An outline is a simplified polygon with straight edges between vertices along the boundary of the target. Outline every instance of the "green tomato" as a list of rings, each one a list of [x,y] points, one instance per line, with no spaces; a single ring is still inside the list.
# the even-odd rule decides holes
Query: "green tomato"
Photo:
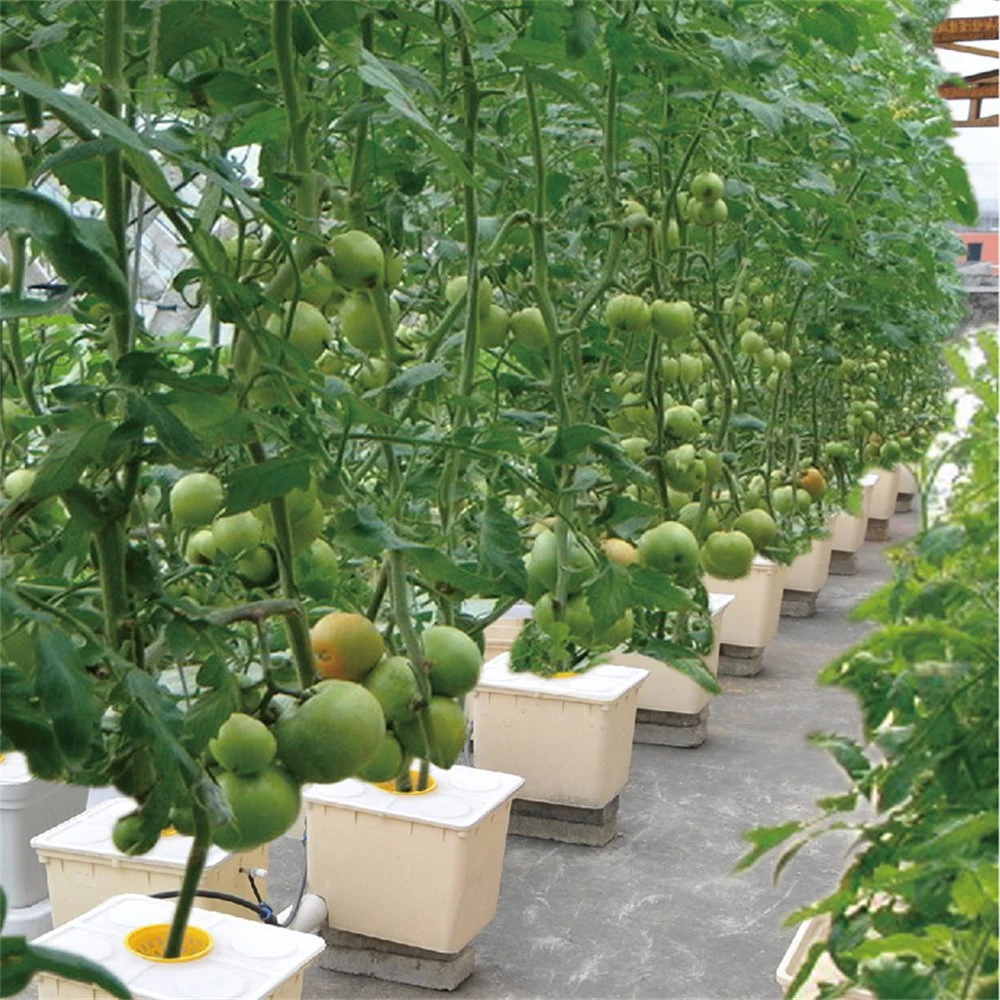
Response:
[[[0,186],[14,188],[24,188],[27,183],[26,171],[20,154],[14,142],[5,134],[0,134]]]
[[[702,430],[702,423],[701,416],[693,407],[681,405],[671,407],[666,410],[664,416],[666,430],[668,434],[683,441],[693,440]]]
[[[332,332],[326,319],[317,307],[306,301],[300,301],[296,303],[288,339],[291,345],[311,361],[315,361],[332,339]],[[284,314],[271,316],[267,325],[268,332],[280,337],[284,335],[287,323],[287,307]]]
[[[492,284],[488,277],[480,277],[479,282],[477,305],[480,319],[486,319],[489,314],[492,301],[493,291]],[[466,296],[468,285],[468,276],[462,275],[454,277],[448,281],[445,290],[445,298],[449,304],[453,304]]]
[[[790,370],[792,362],[791,356],[786,351],[782,350],[775,353],[774,365],[775,369],[780,372],[786,372]]]
[[[216,549],[227,556],[234,557],[260,544],[265,526],[252,512],[246,511],[227,517],[217,518],[212,526],[212,533]]]
[[[680,382],[684,385],[691,385],[700,380],[704,373],[704,366],[700,357],[684,353],[679,360],[679,376]]]
[[[515,341],[524,347],[539,352],[547,350],[549,342],[548,332],[541,311],[536,307],[530,307],[514,313],[510,318],[510,327]]]
[[[680,248],[682,244],[679,225],[675,218],[670,218],[667,223],[666,236],[666,247],[671,250],[676,250]]]
[[[192,565],[212,565],[218,553],[212,529],[202,528],[192,533],[188,539],[185,549],[185,560]]]
[[[332,237],[330,244],[330,271],[334,281],[347,289],[374,288],[384,276],[386,272],[386,265],[383,251],[376,240],[363,231],[353,230]]]
[[[653,330],[668,341],[682,341],[689,337],[694,328],[695,316],[694,309],[688,301],[682,300],[671,301],[655,300],[650,310]]]
[[[722,224],[728,221],[729,212],[728,207],[725,201],[720,199],[711,205],[711,215],[712,223],[716,225]]]
[[[650,445],[650,441],[646,437],[627,437],[620,442],[622,448],[626,455],[632,462],[639,463],[646,457]]]
[[[778,535],[778,527],[773,518],[764,510],[752,509],[743,512],[735,520],[732,526],[734,530],[742,532],[751,539],[755,549],[759,551],[770,545]]]
[[[486,315],[479,327],[479,343],[482,348],[500,348],[505,344],[510,326],[510,316],[500,305],[491,304]]]
[[[650,307],[638,296],[627,294],[620,294],[615,296],[608,302],[604,316],[605,323],[612,328],[619,329],[629,333],[644,333],[650,328],[651,316]]]
[[[262,545],[251,550],[239,558],[237,562],[237,572],[249,586],[268,586],[276,581],[278,577],[278,568],[274,553],[266,546]]]
[[[740,342],[740,348],[746,354],[752,356],[761,354],[767,346],[765,340],[759,333],[752,331],[748,331],[742,335]]]
[[[194,527],[210,524],[222,508],[225,498],[223,486],[219,479],[210,473],[193,473],[182,477],[172,487],[169,497],[169,505],[172,518],[179,526]]]
[[[20,468],[12,471],[3,479],[3,491],[10,500],[16,500],[28,493],[37,475],[36,469]]]
[[[303,592],[318,601],[330,603],[340,572],[339,560],[333,548],[323,538],[316,538],[305,551],[301,552],[296,558],[296,580]]]
[[[722,198],[724,191],[724,183],[721,177],[715,172],[708,171],[699,173],[693,178],[690,189],[692,197],[706,204],[710,205]]]
[[[738,530],[715,532],[708,537],[701,549],[700,556],[702,566],[709,575],[719,579],[738,579],[744,577],[749,570],[755,553],[753,542],[747,535]]]
[[[796,500],[795,489],[790,486],[783,486],[773,490],[771,496],[772,506],[779,514],[788,515],[792,514],[796,509]]]
[[[667,521],[648,530],[639,538],[637,545],[641,564],[684,580],[690,578],[697,568],[698,556],[698,542],[692,531],[686,526],[678,521]]]
[[[680,365],[678,359],[670,357],[666,357],[662,359],[661,368],[661,373],[664,381],[670,382],[674,382],[678,381],[680,373]]]
[[[345,298],[338,312],[339,327],[346,340],[357,349],[370,356],[380,354],[382,350],[382,338],[377,309],[371,297],[359,291]]]
[[[701,540],[718,528],[718,518],[710,506],[707,511],[700,532],[697,529],[701,506],[700,502],[694,501],[685,505],[680,511],[678,517],[679,522],[685,526]]]

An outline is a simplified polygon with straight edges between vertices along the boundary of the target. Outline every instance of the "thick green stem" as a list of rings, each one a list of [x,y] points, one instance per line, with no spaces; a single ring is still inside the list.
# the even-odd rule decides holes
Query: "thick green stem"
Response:
[[[169,959],[180,957],[187,925],[193,905],[196,891],[202,875],[211,845],[211,822],[207,810],[199,802],[195,801],[192,809],[194,828],[194,835],[169,934],[163,957]]]
[[[296,174],[296,203],[301,228],[305,231],[314,233],[319,231],[317,178],[313,172],[309,147],[309,120],[302,115],[299,102],[299,94],[294,65],[294,48],[292,34],[292,0],[274,0],[272,11],[272,41],[277,71],[290,130],[292,158]]]
[[[101,109],[116,118],[120,118],[124,80],[123,74],[126,4],[118,0],[104,0],[103,69],[99,101]],[[127,275],[127,220],[122,153],[118,148],[103,157],[103,197],[105,221],[111,232],[115,248],[115,258],[123,274]],[[131,338],[131,309],[127,307],[113,313],[111,323],[112,338],[110,348],[112,359],[117,360],[129,351]]]
[[[18,319],[7,320],[8,341],[10,350],[10,359],[14,372],[15,380],[26,404],[34,414],[40,414],[41,410],[34,394],[33,382],[24,362],[23,350],[20,339],[20,324]],[[24,233],[14,233],[11,238],[11,247],[12,253],[10,287],[11,294],[16,298],[20,297],[23,291],[26,263],[26,247],[28,236]]]
[[[362,191],[364,183],[364,152],[368,137],[369,117],[366,113],[358,123],[355,134],[348,192],[348,208],[351,224],[356,229],[366,229],[366,220]],[[374,44],[372,14],[367,14],[361,20],[362,47],[371,52]],[[363,84],[361,94],[362,101],[366,99],[371,89],[368,84]]]
[[[473,390],[479,351],[479,290],[480,277],[478,251],[478,207],[476,186],[471,181],[463,185],[464,225],[468,259],[467,268],[466,316],[458,399],[455,404],[453,432],[458,435],[468,422],[470,398]],[[479,94],[471,49],[461,17],[454,13],[453,21],[461,53],[463,77],[465,140],[463,160],[471,178],[475,175],[477,127],[479,108]],[[462,460],[462,452],[452,451],[447,456],[442,476],[442,488],[440,494],[440,508],[443,531],[449,555],[455,550],[456,491]],[[453,624],[452,602],[445,602],[442,609],[447,624]]]

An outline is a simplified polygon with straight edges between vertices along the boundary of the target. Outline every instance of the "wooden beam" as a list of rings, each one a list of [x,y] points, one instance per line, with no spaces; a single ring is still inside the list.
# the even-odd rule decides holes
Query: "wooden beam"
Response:
[[[996,115],[972,120],[956,121],[952,123],[955,128],[990,127],[995,128],[1000,124],[1000,115]]]
[[[1000,51],[985,49],[960,43],[945,42],[936,44],[937,49],[951,51],[996,59],[1000,56]]]
[[[986,83],[981,83],[970,86],[963,86],[955,84],[944,84],[939,87],[939,95],[946,100],[977,99],[997,98],[1000,94],[1000,87],[996,81]]]
[[[1000,17],[992,16],[985,17],[957,18],[948,18],[936,26],[933,33],[933,40],[935,45],[942,43],[982,40],[996,40],[1000,34]]]

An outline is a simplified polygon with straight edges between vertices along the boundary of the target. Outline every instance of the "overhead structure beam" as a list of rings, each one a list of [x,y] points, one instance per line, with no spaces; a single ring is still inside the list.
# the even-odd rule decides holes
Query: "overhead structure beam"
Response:
[[[997,51],[962,43],[973,41],[996,41],[1000,35],[1000,16],[949,18],[936,26],[933,33],[933,41],[937,48],[996,60],[1000,58]],[[986,117],[982,116],[982,101],[1000,97],[998,68],[964,77],[961,83],[953,82],[942,84],[939,88],[940,96],[946,100],[969,100],[969,111],[966,119],[953,121],[956,128],[982,127],[996,127],[1000,121],[1000,116],[994,114]]]

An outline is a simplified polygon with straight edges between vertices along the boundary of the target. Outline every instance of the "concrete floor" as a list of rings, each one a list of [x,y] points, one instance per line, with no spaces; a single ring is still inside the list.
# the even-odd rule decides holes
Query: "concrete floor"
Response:
[[[792,911],[833,891],[851,842],[832,836],[801,851],[773,886],[773,859],[766,858],[748,872],[733,875],[733,868],[748,846],[741,836],[748,828],[815,816],[815,799],[844,789],[842,774],[825,753],[806,744],[807,734],[821,729],[859,736],[858,713],[851,695],[815,684],[817,672],[836,654],[862,638],[867,626],[846,619],[852,607],[890,578],[884,549],[917,531],[917,513],[894,516],[889,543],[867,543],[859,555],[859,576],[831,578],[819,596],[817,614],[811,620],[782,619],[778,637],[766,651],[764,672],[756,678],[722,678],[724,693],[712,701],[707,742],[694,750],[635,746],[629,783],[621,795],[619,837],[602,850],[509,837],[498,914],[476,941],[477,969],[456,993],[462,998],[657,998],[736,1000],[781,997],[774,973],[794,933],[782,923]],[[303,997],[313,999],[430,997],[441,994],[377,980],[328,972],[315,965],[307,972]],[[279,910],[292,899],[302,872],[302,844],[283,838],[271,847],[270,900]],[[37,997],[33,985],[20,997]]]
[[[509,838],[498,915],[476,940],[477,969],[457,993],[467,998],[716,998],[722,1000],[780,997],[774,974],[794,932],[781,924],[792,911],[833,891],[851,841],[830,837],[803,850],[786,868],[777,887],[772,884],[773,860],[766,858],[748,872],[733,875],[733,868],[748,846],[741,836],[746,829],[815,815],[814,800],[846,788],[841,773],[825,752],[807,745],[806,735],[820,729],[860,736],[854,697],[814,683],[819,670],[836,654],[862,638],[867,626],[846,620],[850,609],[889,578],[884,548],[916,532],[918,514],[895,515],[888,544],[867,543],[859,555],[859,576],[831,578],[819,597],[817,615],[809,620],[782,619],[779,634],[765,654],[765,672],[755,678],[722,678],[724,692],[712,702],[707,743],[694,750],[635,746],[629,784],[621,794],[619,837],[602,850],[513,837]],[[431,997],[432,992],[382,981],[327,972],[315,966],[307,973],[304,996],[313,999]],[[272,849],[272,885],[277,903],[290,892],[300,869],[301,847],[286,840]]]

